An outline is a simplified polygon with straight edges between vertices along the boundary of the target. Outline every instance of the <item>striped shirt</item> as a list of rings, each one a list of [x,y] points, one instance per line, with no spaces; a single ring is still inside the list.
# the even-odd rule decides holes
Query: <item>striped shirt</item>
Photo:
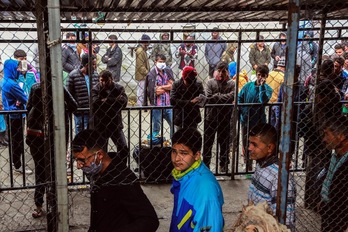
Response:
[[[156,106],[169,106],[170,104],[170,91],[166,91],[165,93],[156,96]],[[159,73],[156,68],[157,75],[156,80],[156,86],[163,86],[169,84],[169,77],[165,71],[163,71],[163,74]]]
[[[266,200],[272,211],[275,216],[276,210],[276,202],[278,183],[278,175],[279,167],[277,162],[269,163],[269,162],[265,165],[266,160],[263,164],[258,163],[256,167],[255,173],[253,174],[251,183],[249,187],[248,200],[253,202],[255,205]],[[295,210],[296,190],[294,178],[290,174],[289,181],[287,201],[286,223],[290,228],[294,228],[295,216]],[[274,156],[270,158],[275,162]]]

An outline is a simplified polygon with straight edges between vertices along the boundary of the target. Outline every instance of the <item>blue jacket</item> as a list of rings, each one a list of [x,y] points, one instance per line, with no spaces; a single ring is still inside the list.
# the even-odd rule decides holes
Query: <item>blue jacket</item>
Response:
[[[222,190],[215,177],[202,161],[198,160],[186,171],[182,173],[174,169],[172,172],[174,178],[171,191],[174,195],[174,206],[170,228],[170,232],[176,232],[181,231],[188,232],[195,231],[200,232],[204,231],[215,232],[223,232],[224,222],[222,211],[222,206],[224,202]]]
[[[26,109],[26,105],[28,98],[23,89],[18,85],[17,80],[20,74],[20,73],[17,69],[19,61],[10,59],[5,61],[4,66],[4,80],[2,88],[2,95],[4,110],[24,110]],[[10,114],[10,118],[14,119],[19,118],[22,116],[18,114]],[[21,104],[16,104],[16,102],[18,102]]]
[[[259,123],[265,123],[266,121],[265,109],[264,105],[269,101],[272,95],[273,90],[269,85],[265,84],[262,86],[256,86],[256,81],[250,82],[244,85],[240,92],[238,96],[238,103],[262,103],[261,105],[259,104],[251,106],[240,106],[240,120],[243,126],[246,126],[246,123],[249,122],[250,129],[251,128]]]

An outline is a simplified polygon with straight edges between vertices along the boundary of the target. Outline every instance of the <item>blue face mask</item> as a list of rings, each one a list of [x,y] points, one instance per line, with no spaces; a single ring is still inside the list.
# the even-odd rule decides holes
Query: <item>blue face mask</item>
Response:
[[[96,153],[93,163],[92,161],[89,167],[84,166],[82,169],[83,172],[88,176],[93,176],[97,174],[101,171],[102,167],[102,163],[100,160],[100,163],[98,165],[95,163],[96,159]]]
[[[68,43],[70,44],[66,44],[75,51],[77,50],[77,44],[73,43],[74,44]]]

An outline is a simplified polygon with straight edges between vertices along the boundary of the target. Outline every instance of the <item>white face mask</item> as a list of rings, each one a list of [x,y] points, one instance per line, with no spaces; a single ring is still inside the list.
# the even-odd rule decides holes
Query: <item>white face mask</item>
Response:
[[[157,68],[161,70],[162,70],[166,67],[166,63],[163,63],[157,62],[156,65]]]
[[[20,60],[22,61],[18,61],[20,62],[18,68],[18,70],[22,72],[23,73],[27,72],[28,67],[27,62],[27,60]]]

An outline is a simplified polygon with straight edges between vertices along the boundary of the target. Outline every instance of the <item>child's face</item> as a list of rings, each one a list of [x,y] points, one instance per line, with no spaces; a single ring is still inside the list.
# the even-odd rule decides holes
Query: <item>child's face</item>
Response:
[[[262,159],[272,154],[274,147],[274,145],[272,144],[267,144],[263,141],[262,141],[260,136],[250,136],[249,139],[249,144],[248,149],[250,154],[250,158],[253,160],[257,160]]]
[[[192,150],[188,147],[183,144],[174,144],[172,147],[171,158],[175,169],[179,171],[184,171],[188,169],[188,168],[192,166],[192,164],[200,158],[200,152],[198,152],[195,154],[193,154]]]

